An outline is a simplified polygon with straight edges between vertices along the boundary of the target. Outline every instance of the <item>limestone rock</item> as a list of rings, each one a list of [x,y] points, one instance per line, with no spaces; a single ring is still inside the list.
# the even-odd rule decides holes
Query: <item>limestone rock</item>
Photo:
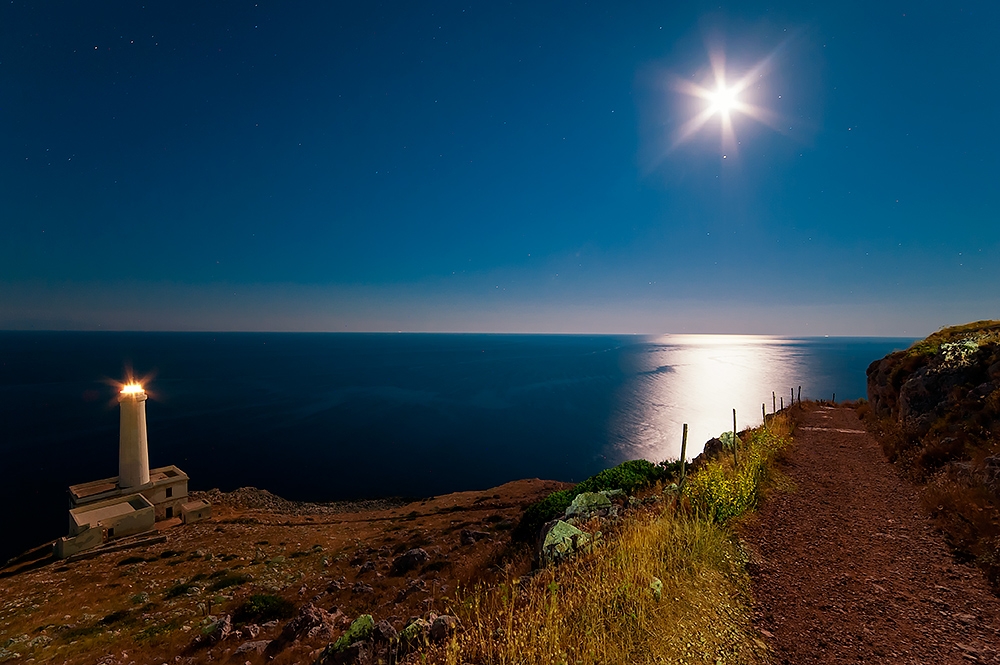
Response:
[[[540,565],[544,566],[560,562],[574,553],[587,548],[591,541],[589,534],[562,520],[555,520],[544,527],[539,550],[537,554]]]
[[[567,518],[576,515],[591,515],[599,511],[611,509],[612,503],[606,493],[600,492],[582,492],[575,497],[571,503],[566,509],[564,514]]]

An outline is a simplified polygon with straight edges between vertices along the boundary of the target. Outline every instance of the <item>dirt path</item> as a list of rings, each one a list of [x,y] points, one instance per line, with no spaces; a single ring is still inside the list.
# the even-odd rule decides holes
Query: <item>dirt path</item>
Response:
[[[772,495],[755,522],[746,526],[743,536],[761,555],[761,563],[754,575],[757,623],[774,650],[775,662],[796,665],[811,663],[1000,663],[1000,599],[991,593],[977,569],[957,564],[918,507],[919,490],[898,477],[874,439],[865,433],[853,409],[807,406],[796,434],[796,445],[785,470],[798,486],[796,492]]]

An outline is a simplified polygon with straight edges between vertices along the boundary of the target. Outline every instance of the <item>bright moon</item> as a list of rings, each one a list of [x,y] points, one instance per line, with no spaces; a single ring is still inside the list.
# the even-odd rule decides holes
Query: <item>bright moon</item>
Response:
[[[688,79],[675,79],[672,87],[679,93],[706,101],[701,111],[685,122],[674,134],[672,144],[676,146],[690,139],[714,118],[718,116],[722,152],[734,152],[738,144],[735,131],[735,121],[741,118],[748,118],[777,129],[779,125],[778,116],[771,111],[753,103],[745,96],[760,96],[763,78],[771,63],[772,55],[752,67],[732,83],[727,85],[727,74],[724,55],[719,51],[709,54],[714,81],[700,85]]]
[[[737,90],[733,88],[728,88],[720,85],[715,92],[710,93],[709,100],[711,113],[727,114],[738,105]]]

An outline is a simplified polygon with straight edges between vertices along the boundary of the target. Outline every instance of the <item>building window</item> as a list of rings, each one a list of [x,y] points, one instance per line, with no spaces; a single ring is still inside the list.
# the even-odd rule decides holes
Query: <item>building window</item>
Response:
[[[108,537],[110,538],[114,537],[114,529],[113,527],[108,529]]]
[[[173,515],[173,508],[171,507],[167,507],[165,512],[166,518],[171,518]]]
[[[172,497],[173,488],[172,487],[168,487],[167,489],[166,487],[166,498],[168,498]]]

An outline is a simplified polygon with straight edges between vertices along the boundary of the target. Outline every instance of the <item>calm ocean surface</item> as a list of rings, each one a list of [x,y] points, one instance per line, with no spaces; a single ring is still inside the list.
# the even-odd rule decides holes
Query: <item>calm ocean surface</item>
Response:
[[[0,560],[67,532],[66,487],[71,484],[117,475],[118,414],[115,396],[127,366],[146,379],[150,466],[176,464],[191,476],[191,489],[261,487],[291,499],[320,501],[385,496],[426,496],[461,490],[488,488],[516,478],[536,477],[576,481],[623,460],[641,457],[656,461],[678,456],[682,423],[690,423],[689,458],[697,454],[705,440],[731,427],[732,409],[737,408],[740,427],[760,423],[762,402],[770,412],[772,391],[788,400],[790,388],[802,386],[802,398],[854,399],[865,395],[865,369],[872,360],[909,345],[913,339],[867,338],[789,338],[711,335],[625,336],[378,334],[33,333],[0,332],[0,494],[9,527],[0,543]]]

